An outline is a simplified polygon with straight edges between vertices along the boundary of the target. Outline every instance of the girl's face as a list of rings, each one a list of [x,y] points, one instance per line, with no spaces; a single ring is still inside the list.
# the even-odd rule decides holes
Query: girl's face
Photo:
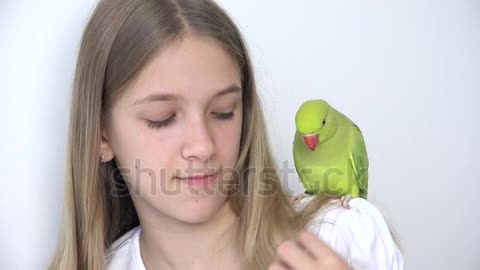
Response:
[[[159,217],[169,217],[183,222],[198,223],[208,220],[224,205],[233,169],[239,154],[242,120],[242,90],[240,70],[237,64],[224,50],[211,39],[191,36],[159,53],[145,68],[112,108],[112,121],[107,129],[103,129],[101,147],[106,157],[114,158],[126,182],[140,218],[153,215]],[[189,180],[185,178],[212,174],[216,175],[203,180]]]

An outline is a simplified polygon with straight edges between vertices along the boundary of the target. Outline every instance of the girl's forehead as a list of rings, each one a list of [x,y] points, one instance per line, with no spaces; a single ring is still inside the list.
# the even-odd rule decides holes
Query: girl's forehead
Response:
[[[160,101],[175,101],[185,99],[185,96],[176,93],[171,91],[165,92],[155,92],[139,99],[133,102],[133,105],[137,105],[146,104],[153,102]],[[212,98],[218,98],[230,95],[236,95],[241,96],[242,92],[241,87],[235,84],[233,84],[225,88],[215,91],[211,97]]]
[[[191,98],[197,95],[210,97],[221,96],[220,93],[233,92],[241,90],[241,76],[238,64],[230,54],[216,42],[209,38],[187,37],[179,42],[172,45],[159,53],[145,66],[137,77],[128,87],[126,97],[130,102],[135,104],[142,103],[142,100],[157,99]]]

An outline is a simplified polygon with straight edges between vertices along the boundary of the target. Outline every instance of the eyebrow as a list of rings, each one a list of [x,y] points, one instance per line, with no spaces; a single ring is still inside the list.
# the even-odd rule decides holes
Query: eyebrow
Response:
[[[173,94],[167,94],[155,93],[157,94],[152,94],[138,100],[133,103],[133,105],[135,105],[149,102],[160,101],[166,101],[175,100],[179,98],[177,95]],[[241,93],[242,91],[241,87],[235,84],[233,84],[217,92],[213,97],[215,98],[229,94],[234,93]]]

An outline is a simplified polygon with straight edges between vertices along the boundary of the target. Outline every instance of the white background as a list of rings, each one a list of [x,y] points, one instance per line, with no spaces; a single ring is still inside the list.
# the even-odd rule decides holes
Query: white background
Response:
[[[480,214],[477,197],[480,190],[479,161],[480,103],[480,0],[333,1],[237,0],[223,0],[219,3],[226,8],[244,33],[254,61],[259,88],[265,108],[271,142],[279,167],[285,162],[293,169],[291,150],[294,128],[294,115],[299,105],[307,99],[323,98],[356,122],[363,130],[370,158],[370,199],[396,228],[404,250],[406,269],[478,269],[480,262]],[[77,49],[82,29],[93,6],[93,0],[69,1],[0,0],[0,164],[1,168],[0,209],[0,269],[45,269],[54,249],[60,218],[69,99]],[[291,173],[286,186],[296,193],[302,191],[295,175]]]

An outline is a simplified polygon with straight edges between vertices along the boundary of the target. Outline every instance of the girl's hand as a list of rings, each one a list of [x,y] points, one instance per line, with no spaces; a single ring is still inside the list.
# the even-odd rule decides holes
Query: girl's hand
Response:
[[[267,270],[345,270],[349,269],[346,263],[314,234],[308,231],[304,231],[294,240],[289,240],[285,241],[278,247],[277,252],[279,259],[271,264]]]

